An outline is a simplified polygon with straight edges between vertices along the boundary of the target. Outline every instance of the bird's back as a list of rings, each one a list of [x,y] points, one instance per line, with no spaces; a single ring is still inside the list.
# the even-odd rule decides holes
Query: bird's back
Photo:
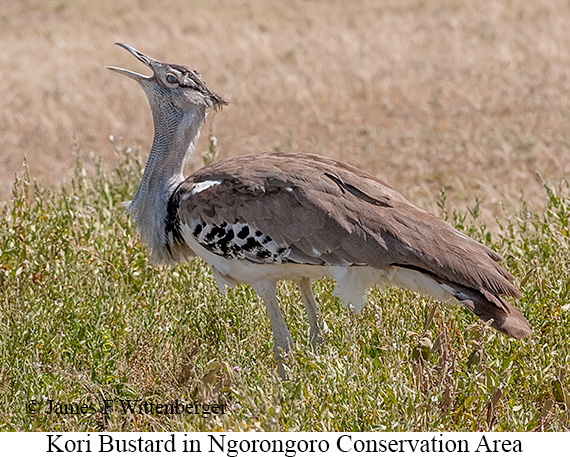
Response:
[[[219,255],[262,263],[280,262],[319,265],[367,265],[382,269],[395,265],[421,270],[470,287],[482,287],[494,294],[519,295],[518,289],[511,284],[512,276],[496,262],[502,258],[493,251],[460,233],[447,223],[411,204],[384,182],[358,169],[334,160],[307,154],[268,153],[247,155],[216,162],[197,171],[178,188],[171,199],[182,221],[201,231],[195,236],[207,248]],[[262,251],[258,244],[268,237],[266,244],[272,255]],[[204,188],[201,183],[211,184]]]
[[[199,170],[184,181],[171,197],[169,211],[199,246],[217,257],[248,264],[328,267],[333,269],[315,269],[320,273],[340,270],[363,275],[371,279],[353,279],[349,288],[358,291],[347,296],[357,295],[379,277],[363,267],[382,272],[395,284],[437,296],[452,296],[478,315],[504,321],[493,325],[502,331],[519,337],[531,332],[524,317],[500,296],[520,296],[520,291],[512,284],[513,277],[497,262],[502,259],[497,253],[457,231],[451,225],[413,205],[383,181],[347,164],[316,155],[281,153],[263,153],[236,157],[214,163]],[[179,227],[173,227],[169,239],[182,244],[189,244]],[[515,331],[508,328],[509,315],[518,321]],[[269,270],[259,269],[261,275]],[[435,286],[441,293],[433,292]]]

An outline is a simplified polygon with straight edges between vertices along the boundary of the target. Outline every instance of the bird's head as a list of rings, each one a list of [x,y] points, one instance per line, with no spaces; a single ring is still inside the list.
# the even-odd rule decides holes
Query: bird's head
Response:
[[[189,110],[197,106],[210,107],[216,110],[220,109],[228,103],[221,97],[208,88],[197,72],[180,65],[164,63],[148,56],[128,45],[121,43],[115,43],[125,49],[152,70],[153,74],[149,77],[126,69],[110,66],[109,69],[123,75],[130,77],[139,83],[145,92],[152,106],[168,103],[183,111]]]

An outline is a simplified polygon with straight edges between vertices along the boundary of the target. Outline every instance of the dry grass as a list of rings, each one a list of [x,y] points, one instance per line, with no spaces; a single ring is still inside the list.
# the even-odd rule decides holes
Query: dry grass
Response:
[[[152,134],[150,114],[143,95],[136,85],[105,70],[111,64],[140,69],[132,57],[111,44],[122,40],[160,59],[186,64],[199,69],[210,86],[233,103],[214,120],[222,157],[272,149],[309,151],[339,158],[384,177],[410,199],[434,211],[436,194],[443,186],[454,206],[472,205],[477,194],[483,201],[485,220],[492,220],[502,201],[509,210],[520,207],[518,200],[523,190],[528,201],[544,201],[536,172],[549,181],[561,180],[570,170],[567,130],[570,53],[570,7],[561,0],[520,1],[486,0],[481,2],[396,0],[316,1],[233,1],[209,2],[174,0],[168,2],[59,0],[54,2],[30,1],[0,3],[0,62],[2,73],[0,116],[0,201],[8,199],[14,172],[21,172],[23,157],[28,156],[32,176],[58,188],[61,181],[72,176],[75,143],[86,157],[93,150],[111,170],[117,159],[108,140],[109,134],[122,139],[124,144],[149,148]]]
[[[0,201],[9,200],[13,177],[27,155],[32,176],[57,190],[53,192],[20,179],[12,199],[0,213],[0,430],[449,430],[569,430],[570,424],[569,346],[570,248],[570,194],[568,183],[542,187],[536,173],[553,183],[569,174],[570,154],[566,136],[570,27],[570,6],[561,0],[512,1],[406,0],[223,1],[173,0],[168,2],[99,0],[0,1],[0,161]],[[211,88],[233,102],[212,123],[222,157],[273,149],[313,152],[339,158],[382,176],[415,202],[433,211],[447,199],[451,220],[465,233],[497,249],[525,293],[517,303],[536,331],[530,339],[518,343],[486,330],[475,318],[457,307],[441,306],[430,321],[431,300],[399,290],[372,293],[370,305],[358,316],[350,315],[332,296],[332,281],[316,282],[314,288],[331,332],[321,349],[313,352],[308,342],[308,326],[297,294],[289,283],[279,289],[283,307],[297,344],[290,360],[290,382],[278,383],[269,324],[262,305],[249,288],[240,287],[221,298],[203,262],[169,268],[152,267],[120,204],[134,194],[141,167],[137,154],[118,154],[129,146],[149,149],[152,135],[150,111],[137,84],[105,70],[106,65],[142,68],[131,56],[111,44],[124,41],[157,58],[198,67]],[[227,403],[232,409],[225,417],[164,417],[122,414],[74,416],[45,413],[46,398],[69,404],[98,403],[103,398],[169,402],[180,399]],[[102,156],[105,170],[85,175],[73,152],[78,148],[88,169]],[[26,411],[29,400],[44,402],[39,415]],[[474,207],[478,195],[483,215],[474,210],[462,220],[465,206]],[[503,226],[485,227],[497,215]],[[207,150],[207,135],[203,135],[198,152]],[[59,191],[62,178],[69,191]],[[189,167],[203,163],[198,156]]]

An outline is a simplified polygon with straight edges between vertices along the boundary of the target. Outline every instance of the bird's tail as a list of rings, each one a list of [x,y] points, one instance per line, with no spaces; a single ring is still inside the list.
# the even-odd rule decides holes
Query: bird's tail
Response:
[[[530,336],[532,333],[529,323],[519,310],[501,297],[481,289],[478,290],[458,285],[459,284],[441,284],[447,290],[464,306],[485,322],[491,321],[490,325],[497,330],[509,336],[520,339]]]
[[[400,287],[404,287],[433,297],[443,302],[455,299],[485,322],[491,321],[490,325],[497,330],[509,336],[519,339],[530,336],[532,331],[527,320],[518,309],[509,303],[498,294],[490,292],[484,288],[475,288],[461,285],[421,270],[399,267],[393,267],[389,283]],[[519,296],[520,292],[514,286],[506,295]]]

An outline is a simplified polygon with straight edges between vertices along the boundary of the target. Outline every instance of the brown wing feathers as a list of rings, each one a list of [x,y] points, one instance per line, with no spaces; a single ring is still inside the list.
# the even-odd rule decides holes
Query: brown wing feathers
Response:
[[[179,216],[184,221],[200,218],[211,224],[242,222],[255,225],[254,229],[270,237],[276,245],[288,247],[282,260],[299,263],[339,265],[364,264],[383,269],[395,265],[424,272],[449,287],[456,298],[483,320],[494,319],[493,327],[515,337],[529,336],[530,328],[521,313],[499,296],[520,296],[520,292],[511,282],[514,277],[496,262],[502,258],[490,249],[461,234],[445,222],[414,206],[382,181],[348,165],[319,156],[278,153],[244,156],[215,163],[198,171],[180,186],[179,193],[190,193],[195,183],[218,179],[221,183],[179,202]]]

